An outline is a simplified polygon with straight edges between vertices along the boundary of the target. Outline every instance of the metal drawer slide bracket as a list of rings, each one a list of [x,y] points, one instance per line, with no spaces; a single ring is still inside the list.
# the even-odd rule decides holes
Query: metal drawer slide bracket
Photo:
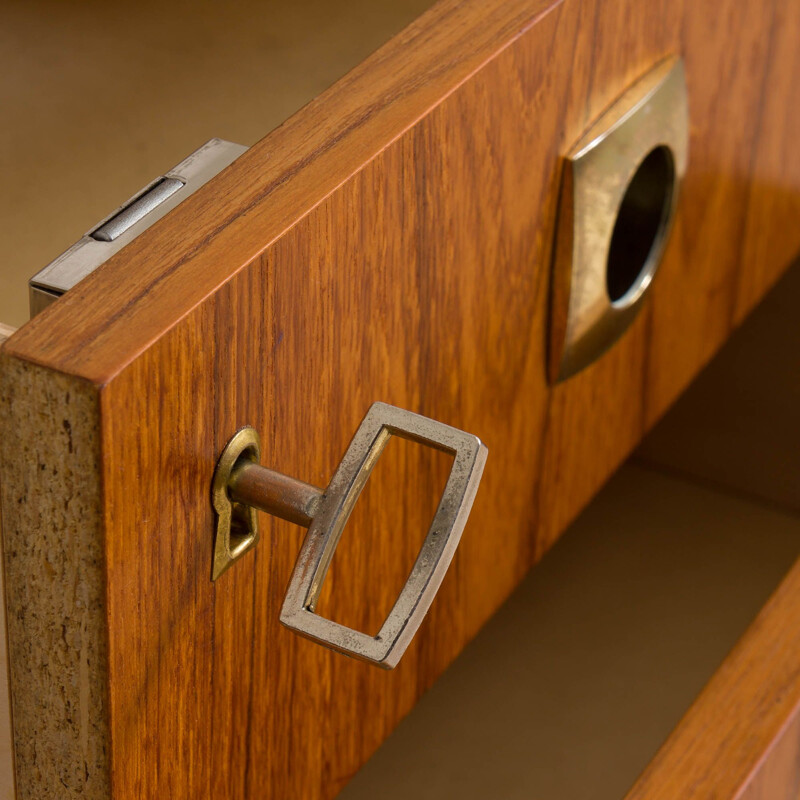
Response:
[[[285,598],[280,617],[282,623],[297,633],[340,652],[388,669],[395,667],[419,627],[441,583],[454,554],[471,509],[486,460],[487,448],[473,435],[409,411],[381,403],[373,403],[357,431],[327,488],[323,490],[259,465],[260,441],[255,429],[246,426],[232,437],[218,461],[212,484],[212,498],[217,517],[212,576],[215,581],[259,540],[256,508],[308,528]],[[314,614],[323,583],[346,522],[390,436],[398,436],[453,454],[453,465],[434,518],[408,580],[377,635],[373,637]]]
[[[29,280],[30,316],[35,316],[132,241],[220,172],[249,148],[245,146],[215,138],[209,141],[164,175],[151,182],[122,206],[96,226],[56,259]]]

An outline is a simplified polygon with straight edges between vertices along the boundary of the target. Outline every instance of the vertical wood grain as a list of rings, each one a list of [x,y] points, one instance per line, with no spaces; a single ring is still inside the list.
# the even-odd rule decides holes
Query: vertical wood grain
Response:
[[[727,0],[713,8],[695,6],[696,13],[688,12],[680,28],[680,46],[685,55],[690,117],[689,168],[684,181],[683,195],[670,246],[658,278],[661,285],[653,298],[650,324],[648,366],[644,376],[647,404],[645,411],[648,425],[658,419],[692,378],[698,365],[705,364],[733,329],[738,272],[757,274],[762,268],[740,256],[744,247],[750,188],[761,183],[763,172],[757,168],[758,160],[772,146],[761,138],[769,131],[789,129],[782,118],[765,107],[765,99],[770,93],[769,76],[772,63],[783,73],[792,73],[792,64],[786,57],[775,63],[774,43],[777,7],[788,5],[781,0],[753,4]],[[768,221],[759,232],[759,236],[777,237],[789,252],[798,250],[797,235],[777,235],[776,219]],[[799,176],[787,175],[784,185],[796,194]],[[775,185],[768,192],[772,197],[783,192]]]
[[[664,5],[661,20],[632,6],[567,4],[554,11],[353,175],[344,190],[331,194],[105,388],[110,444],[124,436],[132,398],[143,392],[149,371],[187,359],[215,385],[196,389],[172,381],[154,392],[197,397],[193,425],[211,431],[217,453],[236,428],[253,423],[262,433],[265,465],[325,486],[366,408],[375,400],[393,403],[478,433],[498,455],[488,467],[463,544],[417,641],[396,671],[387,674],[327,652],[279,627],[278,610],[303,532],[262,515],[264,543],[213,587],[201,572],[193,577],[166,551],[152,581],[191,582],[197,610],[213,606],[213,659],[194,642],[191,649],[211,683],[208,704],[164,673],[148,691],[156,720],[156,697],[180,695],[200,720],[182,752],[161,753],[179,732],[163,725],[157,740],[131,736],[123,763],[142,765],[144,784],[129,783],[145,794],[181,791],[173,776],[191,773],[196,756],[212,741],[212,788],[231,797],[332,797],[377,746],[638,441],[652,416],[721,342],[730,328],[732,278],[738,267],[738,248],[708,245],[741,226],[747,192],[731,195],[724,182],[742,157],[737,122],[740,107],[718,106],[702,120],[696,138],[721,161],[719,183],[688,183],[680,213],[684,229],[663,268],[654,302],[685,315],[679,354],[669,349],[676,330],[646,313],[617,348],[574,380],[549,390],[544,375],[550,242],[558,180],[558,154],[621,88],[687,37],[710,73],[728,76],[732,67],[727,44],[708,49],[701,36],[671,23],[681,9]],[[369,624],[359,583],[339,577],[371,569],[392,573],[393,550],[370,539],[371,530],[389,530],[398,513],[412,531],[426,523],[414,493],[416,475],[410,464],[382,477],[405,491],[398,499],[348,530],[353,539],[330,571],[332,611]],[[754,10],[731,33],[757,44],[765,24]],[[578,71],[585,83],[574,87],[574,42],[592,43],[592,66]],[[206,326],[215,345],[212,366],[193,354]],[[738,82],[731,85],[754,103],[762,84],[748,72]],[[175,593],[148,597],[152,618],[163,616]],[[134,497],[120,495],[117,516],[135,520]],[[695,298],[684,303],[685,264],[693,265]],[[131,600],[112,600],[111,620],[125,616]],[[164,502],[189,490],[162,480]],[[176,648],[196,629],[188,619],[176,631]],[[172,425],[186,431],[184,410],[168,411]],[[126,532],[133,552],[142,546],[142,529]],[[157,473],[171,475],[158,452],[149,445]],[[696,217],[712,196],[728,204]],[[214,461],[207,449],[196,449],[197,465]],[[135,638],[118,643],[120,655],[138,646]],[[210,530],[205,508],[194,524]],[[616,36],[637,46],[610,47]],[[715,138],[735,137],[718,152]]]
[[[743,319],[797,255],[793,242],[772,232],[779,229],[798,230],[800,216],[800,193],[796,189],[800,179],[800,152],[795,134],[800,128],[800,105],[792,99],[798,95],[795,80],[800,68],[800,51],[797,46],[797,31],[800,26],[800,3],[783,1],[775,4],[768,38],[771,55],[764,77],[761,105],[758,109],[758,148],[753,148],[751,172],[755,178],[748,182],[747,206],[736,287],[734,318],[737,323]]]

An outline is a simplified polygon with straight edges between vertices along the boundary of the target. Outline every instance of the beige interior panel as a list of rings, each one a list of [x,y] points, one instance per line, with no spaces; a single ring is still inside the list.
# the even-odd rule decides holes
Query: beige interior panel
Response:
[[[800,512],[800,311],[800,264],[795,264],[665,417],[646,438],[636,455],[642,461],[716,485],[731,487],[744,494]]]

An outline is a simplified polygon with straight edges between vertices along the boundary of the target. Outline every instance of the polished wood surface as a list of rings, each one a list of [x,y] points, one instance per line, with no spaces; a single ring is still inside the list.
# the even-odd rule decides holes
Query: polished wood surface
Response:
[[[469,640],[730,333],[800,246],[800,230],[783,221],[800,210],[800,153],[791,141],[792,119],[781,104],[764,100],[775,74],[786,87],[800,79],[794,48],[800,22],[788,3],[673,3],[444,0],[12,338],[5,347],[7,365],[28,361],[80,380],[96,394],[102,452],[92,477],[101,488],[105,607],[96,610],[108,632],[108,742],[114,798],[332,798]],[[323,486],[371,401],[394,403],[475,433],[489,445],[490,462],[459,552],[418,638],[396,671],[388,674],[337,656],[278,627],[278,612],[303,532],[262,516],[263,542],[216,584],[209,580],[213,525],[208,492],[215,460],[233,431],[247,423],[261,431],[266,466]],[[545,376],[550,260],[560,155],[621,91],[664,55],[681,53],[686,61],[692,125],[689,168],[673,236],[647,309],[616,348],[576,378],[551,390]],[[441,480],[442,465],[401,452],[375,491],[389,500],[359,505],[331,572],[330,614],[367,629],[403,580],[417,540],[405,531],[425,531],[432,479]],[[766,169],[779,156],[780,175]]]
[[[751,777],[742,793],[738,796],[739,800],[796,800],[800,794],[800,707],[794,712],[786,728],[781,731],[767,751],[762,761],[756,768],[755,774]]]
[[[552,0],[519,0],[487,3],[448,1],[437,5],[268,136],[170,216],[126,248],[125,257],[112,259],[65,299],[57,312],[50,312],[26,326],[17,339],[15,352],[44,364],[73,372],[100,385],[108,382],[144,350],[239,271],[300,224],[304,228],[310,221],[306,215],[329,196],[355,210],[353,192],[371,169],[379,168],[387,154],[397,154],[403,142],[412,143],[420,118],[429,119],[430,112],[485,63],[532,26],[552,4]],[[136,278],[121,282],[110,275],[118,269]],[[88,291],[97,302],[84,303]]]

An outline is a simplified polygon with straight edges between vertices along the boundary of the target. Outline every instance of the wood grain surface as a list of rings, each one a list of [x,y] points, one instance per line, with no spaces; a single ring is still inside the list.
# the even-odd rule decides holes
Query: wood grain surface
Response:
[[[660,800],[713,798],[747,800],[794,800],[800,790],[800,681],[797,676],[800,659],[800,561],[783,582],[624,800]]]
[[[787,727],[778,734],[747,783],[745,788],[738,796],[740,800],[796,800],[800,794],[800,707],[794,711]]]
[[[787,92],[800,78],[795,48],[800,22],[787,2],[697,2],[444,0],[17,334],[4,346],[9,361],[32,362],[83,380],[98,396],[102,456],[98,463],[105,556],[103,623],[108,632],[108,748],[113,798],[332,798],[414,704],[704,364],[800,248],[800,230],[784,221],[800,209],[800,152],[792,143],[793,113],[766,98],[773,80]],[[303,531],[262,516],[263,542],[215,584],[209,580],[213,529],[209,490],[215,460],[233,431],[247,423],[260,430],[265,465],[325,486],[365,411],[377,399],[416,411],[480,435],[491,451],[484,479],[457,556],[426,622],[397,671],[385,673],[333,654],[278,627],[278,612]],[[692,121],[689,169],[671,242],[646,310],[612,352],[575,378],[551,390],[545,377],[550,258],[561,154],[626,86],[671,52],[684,55]],[[378,478],[380,502],[359,504],[330,575],[329,612],[367,629],[403,580],[416,533],[425,529],[431,482],[441,479],[441,465],[416,452],[400,454]],[[365,572],[382,578],[365,599]]]

